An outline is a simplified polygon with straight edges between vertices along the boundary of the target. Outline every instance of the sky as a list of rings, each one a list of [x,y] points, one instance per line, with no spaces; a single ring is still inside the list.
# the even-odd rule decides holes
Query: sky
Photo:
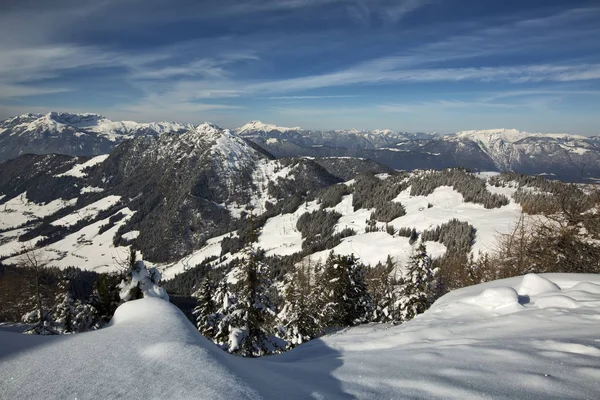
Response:
[[[230,0],[1,0],[0,5],[0,119],[29,112],[96,112],[114,120],[199,122],[208,121],[232,129],[252,120],[311,129],[392,129],[398,131],[448,133],[472,129],[513,128],[533,132],[561,132],[589,135],[600,132],[600,1],[578,0]]]

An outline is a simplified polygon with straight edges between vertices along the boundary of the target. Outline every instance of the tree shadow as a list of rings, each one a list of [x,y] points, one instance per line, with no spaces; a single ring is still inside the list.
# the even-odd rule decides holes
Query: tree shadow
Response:
[[[255,359],[245,359],[249,380],[260,395],[268,399],[354,399],[354,396],[344,392],[341,381],[334,376],[333,372],[343,365],[343,360],[340,352],[328,346],[321,339],[315,339],[283,354]]]
[[[10,358],[15,355],[21,354],[27,352],[34,351],[37,347],[55,344],[65,339],[59,335],[42,336],[38,335],[30,335],[19,332],[4,330],[0,330],[0,362]]]

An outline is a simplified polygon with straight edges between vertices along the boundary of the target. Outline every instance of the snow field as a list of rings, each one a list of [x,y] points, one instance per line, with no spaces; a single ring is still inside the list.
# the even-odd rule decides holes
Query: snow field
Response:
[[[112,207],[120,201],[121,196],[112,195],[101,199],[70,214],[51,223],[52,225],[59,226],[71,226],[84,219],[94,217],[102,211],[106,210]]]
[[[223,352],[200,335],[178,309],[163,300],[150,298],[129,302],[119,307],[109,327],[98,331],[57,337],[35,337],[0,331],[0,369],[1,395],[7,398],[122,398],[137,399],[160,398],[197,399],[350,399],[354,398],[469,399],[596,399],[600,382],[600,344],[597,325],[600,320],[600,276],[592,274],[543,274],[510,278],[456,290],[439,299],[427,312],[402,325],[370,324],[347,329],[304,344],[285,354],[258,359],[243,359]],[[559,301],[539,302],[559,295],[571,298],[578,307],[566,309]],[[510,304],[509,309],[497,304]]]
[[[464,202],[463,196],[450,187],[446,186],[436,188],[433,193],[427,196],[410,196],[410,187],[400,193],[394,200],[402,203],[406,209],[406,214],[390,222],[395,228],[406,227],[414,228],[420,232],[430,229],[449,221],[453,218],[469,223],[477,229],[475,242],[472,251],[476,256],[479,251],[485,253],[495,250],[494,246],[499,234],[508,233],[512,231],[521,214],[521,207],[510,198],[515,189],[509,188],[497,188],[487,185],[493,193],[505,194],[510,200],[509,204],[500,208],[486,209],[482,205],[468,202]],[[430,202],[434,207],[427,208]]]
[[[237,236],[237,232],[232,232],[209,239],[204,247],[188,256],[187,256],[175,263],[159,266],[164,280],[172,279],[176,275],[183,272],[189,268],[196,266],[209,257],[219,257],[221,253],[221,243],[224,238],[232,235]],[[223,256],[228,260],[231,256],[229,253]]]
[[[63,173],[56,175],[56,177],[71,176],[81,178],[85,177],[87,174],[82,172],[87,168],[101,163],[107,159],[109,155],[102,155],[94,157],[85,162],[78,164],[74,166],[69,170]]]
[[[97,272],[109,272],[114,271],[118,268],[118,264],[126,262],[129,256],[129,246],[113,247],[113,237],[117,231],[134,213],[128,208],[122,208],[119,212],[126,216],[122,219],[116,222],[114,226],[99,235],[100,227],[108,223],[110,217],[93,223],[84,227],[78,231],[68,235],[60,241],[41,248],[40,249],[42,259],[46,259],[49,265],[61,268],[73,266],[86,270],[93,270]],[[19,262],[18,257],[13,257],[4,261],[8,264],[15,264]]]
[[[58,199],[46,204],[39,204],[29,201],[26,192],[4,203],[0,208],[0,229],[6,229],[19,226],[30,221],[44,217],[52,214],[63,208],[74,205],[78,199],[65,200]]]

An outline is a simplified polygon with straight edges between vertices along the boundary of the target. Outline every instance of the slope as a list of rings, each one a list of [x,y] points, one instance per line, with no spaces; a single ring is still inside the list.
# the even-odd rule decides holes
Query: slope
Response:
[[[439,299],[428,312],[405,324],[394,327],[382,324],[360,326],[312,341],[282,355],[261,359],[243,359],[224,353],[204,339],[175,307],[159,299],[145,299],[127,303],[119,308],[110,326],[100,331],[57,337],[30,337],[11,332],[0,332],[0,393],[3,398],[115,398],[189,398],[202,399],[243,398],[288,399],[412,398],[416,399],[461,398],[591,399],[596,397],[600,376],[598,369],[600,354],[596,325],[600,317],[600,279],[597,275],[548,274],[511,278],[457,290]]]

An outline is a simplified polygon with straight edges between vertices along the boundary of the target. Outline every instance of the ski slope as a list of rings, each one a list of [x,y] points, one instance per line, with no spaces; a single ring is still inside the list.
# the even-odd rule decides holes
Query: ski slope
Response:
[[[55,337],[39,337],[0,331],[0,398],[88,399],[109,398],[145,399],[175,398],[180,399],[435,399],[449,398],[472,399],[597,399],[600,382],[600,340],[597,335],[600,316],[600,276],[588,274],[545,274],[511,278],[456,290],[439,299],[429,311],[400,326],[373,324],[352,328],[306,343],[285,354],[259,359],[244,359],[224,353],[200,335],[177,308],[161,299],[149,298],[126,303],[118,309],[109,327],[98,331]]]

